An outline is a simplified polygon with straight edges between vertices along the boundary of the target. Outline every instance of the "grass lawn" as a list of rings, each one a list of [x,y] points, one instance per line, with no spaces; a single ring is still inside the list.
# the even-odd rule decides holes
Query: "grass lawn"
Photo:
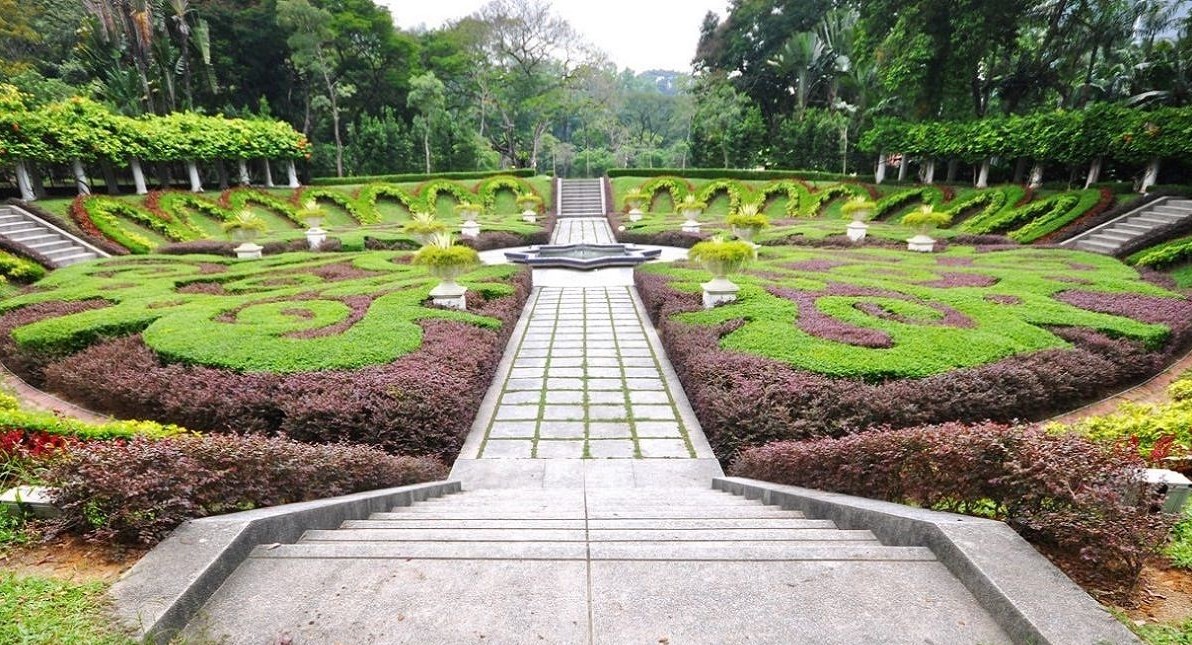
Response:
[[[114,627],[107,612],[106,585],[98,582],[76,584],[56,579],[0,573],[0,642],[15,645],[55,645],[70,644],[103,645],[132,644],[133,640]]]

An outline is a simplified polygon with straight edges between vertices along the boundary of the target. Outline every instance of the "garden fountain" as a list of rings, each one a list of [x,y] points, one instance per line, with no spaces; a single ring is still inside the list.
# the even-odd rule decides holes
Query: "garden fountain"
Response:
[[[532,269],[534,287],[585,286],[628,286],[633,284],[633,268],[651,260],[658,259],[662,251],[658,248],[642,248],[629,244],[579,244],[530,246],[527,250],[507,251],[503,254],[511,262],[529,265]]]

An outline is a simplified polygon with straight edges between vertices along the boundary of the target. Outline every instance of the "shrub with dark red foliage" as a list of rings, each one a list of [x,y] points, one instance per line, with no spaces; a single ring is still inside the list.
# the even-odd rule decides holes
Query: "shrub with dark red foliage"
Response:
[[[170,243],[159,246],[154,252],[163,254],[174,255],[204,254],[231,257],[236,257],[235,249],[239,243],[214,240],[200,240],[187,242]],[[304,239],[286,241],[268,241],[262,243],[262,255],[273,255],[283,253],[309,251],[309,243]],[[342,250],[342,242],[337,238],[329,238],[320,246],[319,251],[324,252],[336,252]]]
[[[352,441],[377,446],[396,453],[455,457],[466,436],[529,291],[528,272],[515,279],[516,294],[491,300],[469,299],[470,311],[502,320],[501,330],[486,329],[462,322],[429,319],[421,321],[424,332],[422,348],[389,364],[348,371],[326,371],[290,374],[242,373],[206,367],[163,363],[138,335],[103,341],[42,369],[45,388],[68,393],[83,405],[124,418],[150,418],[200,431],[223,432],[283,433],[297,440],[316,442]]]
[[[1135,478],[1136,469],[1145,466],[1129,447],[1095,444],[1074,434],[1054,435],[1037,428],[1012,427],[988,423],[968,426],[956,423],[803,442],[780,442],[744,451],[730,467],[731,475],[1002,519],[1086,588],[1120,599],[1133,591],[1145,559],[1162,546],[1174,517],[1154,512],[1153,492]]]
[[[57,489],[55,501],[63,512],[59,527],[105,541],[151,544],[188,519],[443,479],[448,470],[438,459],[392,456],[374,448],[346,445],[309,445],[286,439],[255,436],[211,435],[78,444],[55,462],[46,479]]]
[[[1060,328],[1052,331],[1074,345],[1068,349],[1045,350],[1011,357],[983,366],[959,369],[920,379],[902,379],[876,383],[830,378],[796,369],[780,361],[720,349],[719,339],[737,328],[732,322],[718,327],[687,324],[670,319],[673,314],[701,309],[700,294],[681,293],[666,285],[666,277],[639,272],[635,280],[648,313],[658,326],[661,339],[717,457],[730,460],[738,450],[774,441],[837,437],[879,426],[898,428],[949,421],[965,422],[1039,420],[1095,399],[1155,372],[1166,357],[1133,340],[1111,338],[1083,328]],[[1176,341],[1166,351],[1176,351],[1182,343]],[[1177,326],[1176,335],[1183,334],[1184,325]]]

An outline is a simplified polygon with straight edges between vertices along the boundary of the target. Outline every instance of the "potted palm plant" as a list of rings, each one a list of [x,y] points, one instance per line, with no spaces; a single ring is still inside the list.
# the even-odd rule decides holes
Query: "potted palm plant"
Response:
[[[936,240],[928,235],[933,229],[948,225],[951,220],[951,214],[935,211],[933,205],[925,204],[919,208],[903,217],[901,221],[904,225],[910,226],[916,229],[917,234],[907,240],[908,250],[920,252],[933,252]]]
[[[641,208],[648,203],[649,197],[643,191],[635,190],[626,194],[624,199],[625,203],[628,208],[628,219],[633,222],[641,221],[643,213]]]
[[[476,251],[469,247],[455,244],[450,233],[437,233],[432,236],[431,240],[414,255],[413,264],[426,267],[429,273],[441,281],[429,294],[435,305],[460,310],[466,309],[466,288],[456,282],[458,278],[479,264],[479,257]]]
[[[455,210],[456,214],[463,220],[460,233],[462,237],[469,238],[475,238],[479,236],[481,227],[477,220],[483,210],[480,205],[470,202],[465,201],[456,205]]]
[[[522,209],[522,220],[532,223],[536,221],[538,213],[543,202],[542,198],[535,194],[531,193],[522,193],[517,196],[516,201],[519,208]]]
[[[305,235],[308,241],[309,248],[316,251],[326,239],[326,231],[321,226],[325,218],[325,214],[323,210],[314,199],[310,199],[303,202],[302,208],[297,213],[298,218],[304,222],[308,227]]]
[[[721,304],[736,300],[739,287],[727,279],[728,275],[739,271],[751,260],[755,257],[755,250],[750,243],[738,240],[733,241],[717,238],[698,243],[689,250],[688,258],[699,263],[714,276],[712,280],[702,284],[704,307],[709,309]]]
[[[686,218],[681,228],[683,232],[696,233],[700,233],[700,224],[697,218],[702,214],[703,210],[707,208],[707,204],[697,200],[694,195],[688,194],[677,206],[677,211]]]
[[[726,222],[731,228],[734,236],[750,244],[756,249],[754,238],[760,231],[770,225],[768,218],[760,212],[760,205],[756,203],[748,203],[740,206],[737,211],[729,215]]]
[[[241,243],[234,249],[239,259],[261,259],[262,246],[253,243],[258,235],[267,229],[265,222],[253,211],[246,209],[238,212],[230,219],[223,223],[223,229],[228,233],[232,240]]]
[[[858,242],[866,236],[868,227],[867,221],[876,209],[876,203],[862,196],[857,196],[842,204],[841,211],[844,216],[849,218],[853,221],[846,227],[848,237],[851,241]]]
[[[416,239],[420,245],[425,246],[431,242],[434,235],[447,232],[448,228],[446,224],[436,218],[435,214],[427,212],[413,212],[410,220],[404,223],[402,227],[403,231]]]

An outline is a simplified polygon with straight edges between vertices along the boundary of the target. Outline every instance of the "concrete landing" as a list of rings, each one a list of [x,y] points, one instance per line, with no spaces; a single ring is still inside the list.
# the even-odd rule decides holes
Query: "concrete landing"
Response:
[[[259,547],[208,602],[183,635],[229,643],[262,643],[288,639],[295,643],[564,643],[568,644],[895,643],[1007,643],[1011,640],[926,547],[885,547],[867,530],[839,530],[833,523],[712,490],[680,488],[465,492],[345,523],[339,530],[309,531],[297,544]]]

